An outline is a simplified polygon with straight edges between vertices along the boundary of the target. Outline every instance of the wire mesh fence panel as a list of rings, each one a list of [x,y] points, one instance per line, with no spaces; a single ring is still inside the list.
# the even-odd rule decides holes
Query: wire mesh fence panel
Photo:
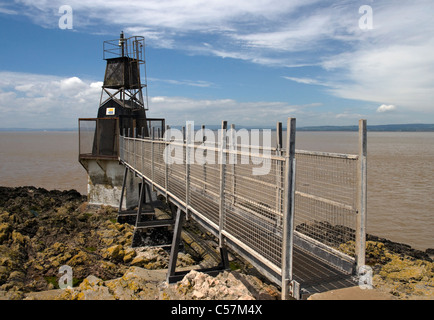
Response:
[[[94,145],[94,141],[96,133],[96,120],[92,119],[93,120],[84,120],[80,119],[79,124],[79,154],[82,155],[91,155],[93,150]]]
[[[341,244],[351,240],[355,240],[356,217],[357,211],[356,207],[357,191],[357,156],[331,154],[308,152],[296,152],[296,158],[297,162],[296,177],[295,222],[295,230],[304,234],[328,246],[336,248]]]
[[[142,141],[135,139],[134,142],[134,146],[133,153],[134,151],[133,162],[133,167],[137,169],[139,169],[141,165],[142,161],[142,145],[143,147]]]
[[[127,163],[131,163],[132,153],[133,152],[131,146],[130,148],[131,143],[131,139],[126,137],[123,137],[124,145],[124,158],[123,160]]]
[[[98,159],[117,159],[119,150],[118,133],[118,118],[87,118],[83,119],[79,119],[79,158]]]
[[[357,185],[357,163],[356,158],[339,157],[322,155],[296,153],[297,165],[296,185],[298,191],[339,202],[351,206],[355,207],[355,197]]]
[[[239,162],[235,164],[227,164],[225,171],[224,210],[224,230],[228,233],[244,243],[250,248],[279,268],[281,267],[282,245],[282,207],[278,204],[281,200],[283,190],[277,186],[283,186],[283,177],[280,171],[280,160],[273,160],[267,157],[251,156],[247,164],[245,158],[241,164],[243,154],[236,152],[234,154]],[[258,169],[258,165],[263,169],[262,174],[256,174],[254,169]],[[229,158],[234,155],[230,153]]]
[[[170,157],[170,161],[168,169],[168,191],[178,198],[181,201],[185,203],[186,197],[186,178],[185,155],[185,146],[182,144],[176,143],[178,144],[169,144],[168,148],[168,156]]]
[[[160,141],[161,142],[154,142],[153,145],[153,181],[159,185],[165,188],[165,173],[166,167],[164,159],[164,154],[166,146],[166,144]]]
[[[214,147],[205,147],[204,145],[194,146],[194,151],[195,161],[190,166],[190,181],[189,185],[190,189],[190,205],[194,208],[201,214],[218,226],[219,221],[219,195],[220,177],[219,179],[220,169],[217,161],[218,153]]]
[[[151,178],[152,164],[152,157],[151,159],[152,148],[151,141],[149,140],[144,140],[143,143],[143,147],[142,151],[144,159],[143,160],[143,174],[150,178]]]

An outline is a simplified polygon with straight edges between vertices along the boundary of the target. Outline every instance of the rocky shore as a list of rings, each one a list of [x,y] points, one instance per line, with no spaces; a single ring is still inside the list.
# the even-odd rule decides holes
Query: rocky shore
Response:
[[[142,235],[142,246],[131,247],[134,229],[130,224],[116,222],[116,211],[111,207],[88,208],[85,197],[73,190],[65,191],[48,191],[41,188],[29,187],[9,188],[0,186],[0,299],[22,300],[27,299],[105,300],[224,299],[280,299],[280,290],[265,280],[250,266],[235,255],[231,255],[231,271],[226,271],[214,277],[192,270],[201,267],[208,267],[217,262],[213,253],[215,247],[209,234],[196,232],[193,224],[183,234],[184,247],[177,262],[177,268],[188,272],[182,281],[169,285],[165,281],[170,252],[163,246],[152,243],[152,239],[168,240],[171,236],[150,233]],[[378,290],[389,293],[400,299],[434,299],[434,264],[430,257],[431,251],[421,252],[403,244],[399,244],[370,235],[367,240],[367,262],[374,271],[373,285]],[[62,275],[59,270],[67,264],[73,271],[72,288],[60,289]],[[349,240],[340,244],[340,249],[353,255],[355,245]]]

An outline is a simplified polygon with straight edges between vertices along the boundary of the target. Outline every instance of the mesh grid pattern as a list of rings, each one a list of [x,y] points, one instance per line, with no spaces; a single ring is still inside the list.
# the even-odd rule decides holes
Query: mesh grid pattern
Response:
[[[121,137],[121,159],[138,171],[218,226],[221,218],[223,222],[223,231],[241,242],[277,268],[281,267],[283,245],[282,240],[285,198],[285,164],[284,151],[269,150],[268,156],[263,155],[264,151],[246,155],[245,149],[224,149],[225,166],[219,165],[219,143],[205,145],[197,143],[188,146],[182,141],[170,144],[165,140],[138,139]],[[328,246],[336,247],[341,243],[355,239],[357,183],[357,156],[297,151],[296,156],[295,217],[295,230]],[[164,156],[170,156],[174,163],[166,165]],[[196,163],[199,158],[209,161]],[[254,174],[255,170],[261,169],[260,174]],[[220,196],[223,185],[223,202]],[[223,170],[223,180],[220,179]]]
[[[282,248],[282,225],[283,207],[281,200],[283,197],[283,187],[284,183],[280,168],[282,164],[282,160],[275,160],[252,156],[248,164],[230,164],[226,165],[225,175],[224,228],[227,232],[237,238],[271,262],[277,266],[281,266]],[[268,174],[263,175],[253,175],[253,168],[269,168]],[[228,155],[235,154],[238,158],[238,163],[240,163],[242,155],[232,151]]]
[[[342,243],[351,240],[355,240],[357,185],[357,157],[335,156],[331,154],[319,154],[296,152],[296,186],[295,209],[295,230],[300,232],[331,247],[337,247]]]

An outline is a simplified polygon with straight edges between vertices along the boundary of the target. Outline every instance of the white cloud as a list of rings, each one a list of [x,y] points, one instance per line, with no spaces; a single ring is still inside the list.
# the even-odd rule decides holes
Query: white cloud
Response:
[[[335,79],[329,80],[330,92],[340,97],[375,102],[387,101],[413,111],[433,111],[434,91],[434,57],[430,52],[434,52],[434,39],[430,40],[427,39],[426,43],[416,46],[402,45],[385,48],[367,50],[344,54],[327,61],[327,65],[332,71],[336,70]]]
[[[2,113],[0,120],[0,127],[7,128],[19,127],[38,128],[73,128],[77,126],[77,119],[80,117],[95,117],[97,112],[102,82],[93,82],[75,77],[69,77],[65,78],[49,75],[42,75],[13,72],[0,72],[0,109]]]
[[[76,91],[80,90],[85,89],[88,85],[83,82],[80,78],[76,77],[72,77],[60,80],[58,84],[60,88],[63,92],[71,92],[73,95]]]
[[[381,113],[395,111],[397,109],[395,105],[387,105],[383,104],[377,108],[377,112],[380,112]]]

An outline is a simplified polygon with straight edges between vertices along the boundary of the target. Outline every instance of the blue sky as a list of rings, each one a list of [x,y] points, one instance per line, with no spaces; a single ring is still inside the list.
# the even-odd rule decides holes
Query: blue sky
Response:
[[[0,128],[75,128],[78,117],[96,117],[105,67],[102,52],[102,41],[118,38],[121,29],[127,36],[138,35],[146,37],[146,50],[150,117],[166,117],[168,124],[179,125],[190,119],[199,124],[219,124],[223,120],[242,125],[257,126],[272,126],[290,116],[297,118],[297,126],[324,125],[354,125],[363,117],[371,124],[404,123],[434,123],[434,1],[368,0],[355,1],[297,0],[276,1],[270,0],[190,0],[174,1],[148,0],[142,1],[26,0],[0,1],[0,37],[2,44],[0,52]],[[72,8],[72,29],[59,29],[59,8],[66,4]],[[372,14],[364,9],[367,5]]]

